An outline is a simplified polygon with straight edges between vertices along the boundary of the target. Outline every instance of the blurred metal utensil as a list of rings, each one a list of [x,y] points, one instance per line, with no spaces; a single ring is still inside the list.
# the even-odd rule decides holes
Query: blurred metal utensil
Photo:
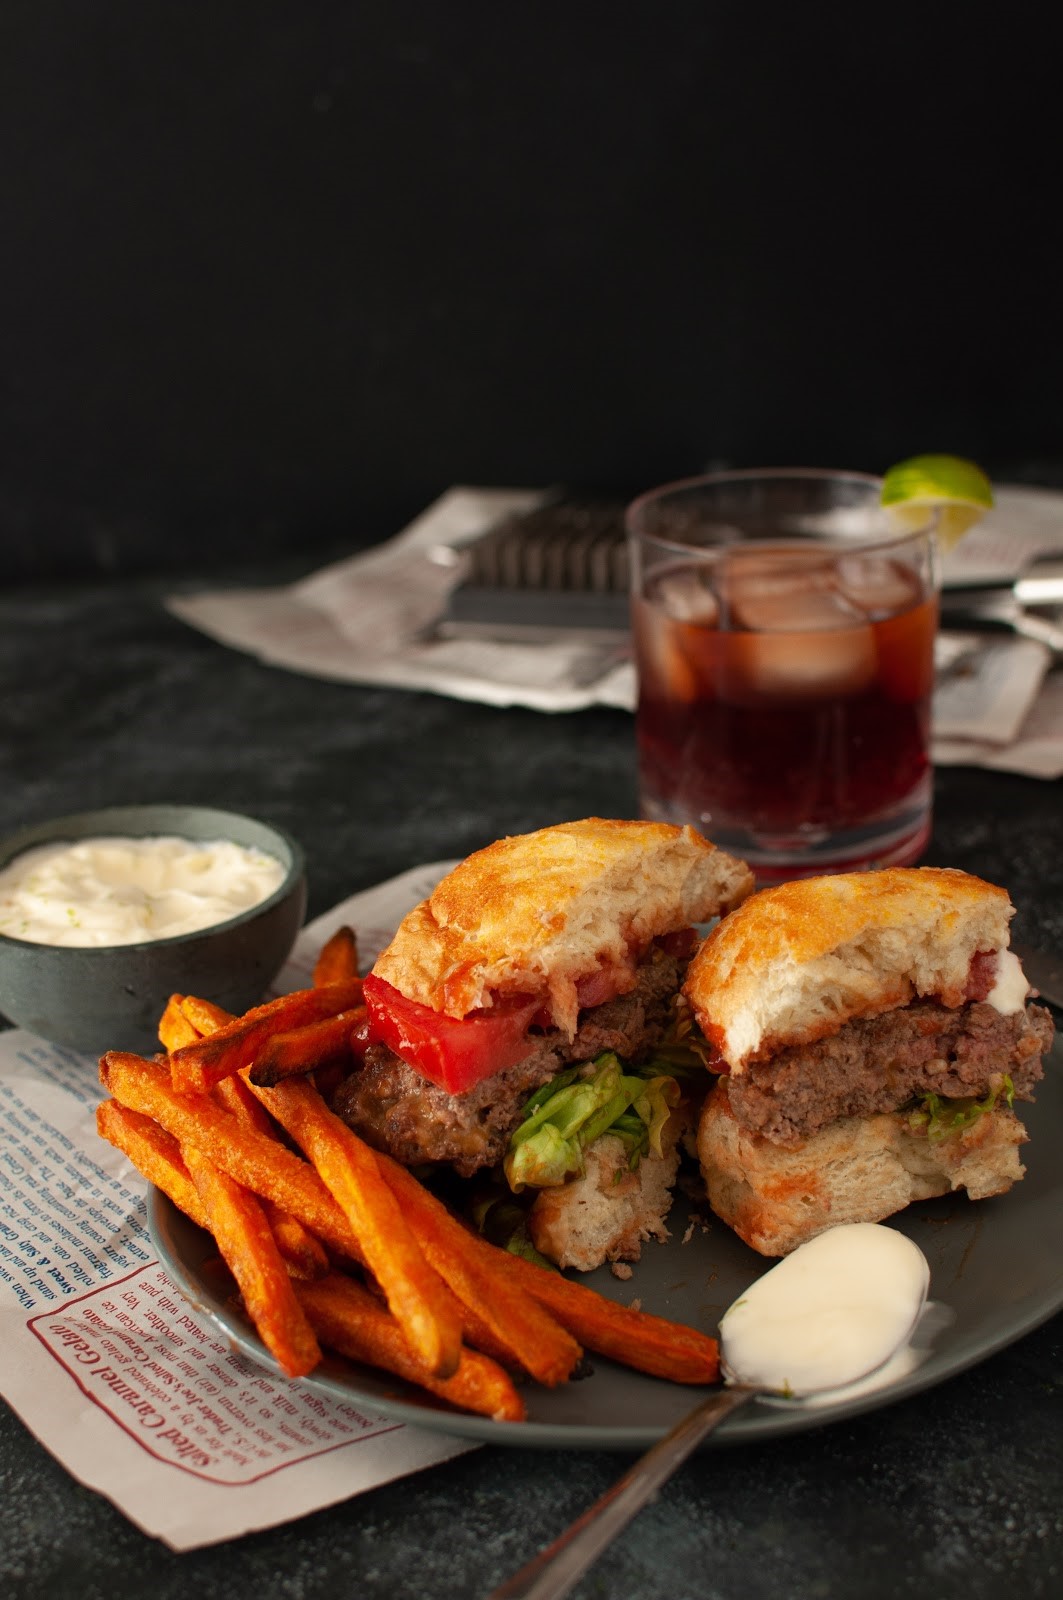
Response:
[[[693,1451],[728,1416],[763,1392],[760,1388],[733,1386],[711,1395],[688,1414],[555,1541],[489,1596],[487,1600],[561,1600],[629,1522],[655,1495]]]
[[[507,517],[456,553],[465,571],[434,631],[443,638],[480,638],[529,643],[562,638],[586,638],[603,645],[625,645],[629,634],[627,553],[622,501],[613,498],[554,493],[532,509]]]
[[[1063,654],[1063,625],[1050,614],[1042,615],[1032,608],[1045,608],[1049,613],[1056,608],[1063,608],[1063,557],[1052,555],[1035,560],[1011,583],[991,581],[947,585],[941,592],[941,618],[943,626],[951,628],[1004,629],[1044,644],[1056,654]]]

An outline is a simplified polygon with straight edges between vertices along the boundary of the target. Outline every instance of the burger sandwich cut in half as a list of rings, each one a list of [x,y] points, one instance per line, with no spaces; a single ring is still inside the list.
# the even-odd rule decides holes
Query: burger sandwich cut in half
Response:
[[[521,1236],[550,1261],[588,1271],[606,1261],[637,1260],[643,1239],[665,1236],[684,1108],[696,1118],[706,1078],[692,1103],[661,1047],[674,1042],[676,999],[696,938],[693,927],[727,913],[753,890],[751,871],[688,827],[590,818],[500,840],[463,861],[406,917],[364,983],[369,1040],[363,1064],[335,1091],[334,1109],[368,1140],[409,1167],[446,1166],[465,1178],[495,1173],[501,1194],[522,1196]]]
[[[1030,990],[1017,957],[1008,948],[1012,906],[1006,891],[956,869],[895,869],[794,881],[756,894],[710,934],[689,967],[683,993],[708,1044],[710,1068],[720,1074],[699,1120],[698,1153],[712,1209],[752,1247],[768,1257],[787,1254],[807,1239],[836,1224],[879,1221],[915,1201],[964,1188],[973,1200],[1003,1193],[1025,1174],[1018,1152],[1027,1137],[1013,1104],[1032,1099],[1054,1031],[1046,1008],[1027,1003]]]

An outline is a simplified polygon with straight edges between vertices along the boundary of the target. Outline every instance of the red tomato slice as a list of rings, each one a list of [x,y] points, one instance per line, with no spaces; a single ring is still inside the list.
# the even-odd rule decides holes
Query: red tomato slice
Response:
[[[616,964],[599,970],[577,980],[577,1001],[581,1011],[601,1005],[632,989],[637,981],[634,969],[629,965]]]
[[[966,997],[970,1001],[984,1001],[991,990],[996,980],[998,961],[997,951],[980,950],[971,958],[969,966]]]
[[[529,1051],[527,1027],[540,1007],[538,999],[505,1002],[487,1011],[473,1013],[462,1019],[454,1019],[403,996],[400,991],[371,974],[364,981],[364,1000],[367,1008],[371,1038],[386,1045],[429,1080],[453,1095],[465,1092],[487,1078],[522,1059]]]

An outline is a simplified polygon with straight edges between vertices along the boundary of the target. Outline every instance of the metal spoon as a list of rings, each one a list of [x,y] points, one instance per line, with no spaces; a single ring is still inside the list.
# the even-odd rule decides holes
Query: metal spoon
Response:
[[[720,1322],[726,1387],[701,1401],[555,1541],[488,1596],[488,1600],[561,1600],[620,1532],[655,1495],[693,1451],[731,1414],[758,1397],[793,1397],[793,1389],[763,1382],[742,1382],[728,1364],[727,1319],[745,1298],[741,1297]],[[905,1318],[903,1335],[885,1353],[879,1352],[870,1366],[833,1375],[829,1380],[801,1387],[802,1398],[851,1386],[885,1370],[909,1345],[926,1307],[930,1273],[927,1267],[921,1292],[913,1295],[910,1318]]]
[[[953,628],[1004,629],[1044,644],[1058,657],[1063,655],[1063,625],[1059,619],[1058,607],[1063,606],[1063,558],[1050,554],[1032,561],[1013,582],[985,581],[947,585],[941,592],[941,617],[943,626]],[[1048,615],[1041,615],[1033,608],[1048,608]]]

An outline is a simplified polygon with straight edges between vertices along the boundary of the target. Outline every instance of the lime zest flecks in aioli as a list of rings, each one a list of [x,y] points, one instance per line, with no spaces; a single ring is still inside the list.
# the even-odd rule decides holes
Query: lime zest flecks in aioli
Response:
[[[93,947],[134,944],[178,935],[225,922],[269,898],[284,879],[281,861],[227,840],[196,841],[170,836],[134,838],[103,836],[31,847],[0,870],[0,932],[32,943]]]

